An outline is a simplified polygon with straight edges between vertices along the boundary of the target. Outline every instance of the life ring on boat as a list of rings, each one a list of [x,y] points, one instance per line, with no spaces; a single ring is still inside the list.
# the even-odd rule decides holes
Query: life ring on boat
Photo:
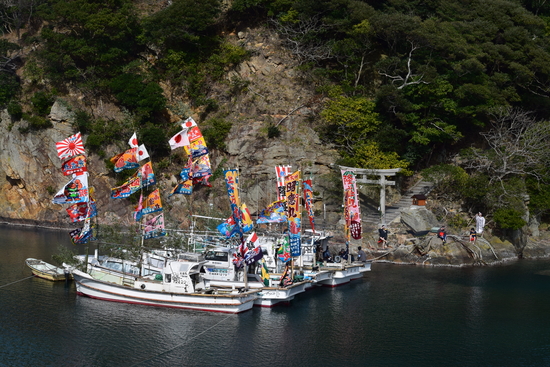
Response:
[[[339,263],[341,262],[341,257],[338,255],[337,254],[334,258],[334,262]]]

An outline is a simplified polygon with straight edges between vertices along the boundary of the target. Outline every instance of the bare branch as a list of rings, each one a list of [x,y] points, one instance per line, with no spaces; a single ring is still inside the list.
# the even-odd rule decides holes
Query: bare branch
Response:
[[[550,123],[535,120],[529,112],[508,108],[496,111],[493,115],[492,128],[487,132],[481,133],[490,148],[487,152],[476,149],[472,150],[473,156],[467,163],[467,168],[488,173],[491,182],[498,181],[502,183],[505,178],[511,176],[520,176],[529,175],[541,179],[550,160],[550,148],[548,144],[550,137]]]
[[[411,45],[411,49],[409,52],[407,62],[407,72],[405,76],[397,75],[391,75],[387,73],[379,71],[379,74],[388,78],[392,80],[392,84],[399,83],[401,84],[397,88],[399,90],[411,85],[420,84],[430,84],[422,80],[424,75],[413,74],[411,65],[413,52],[421,47],[415,45],[413,41],[408,41]]]
[[[326,31],[330,28],[321,22],[318,15],[310,18],[304,19],[296,23],[283,23],[276,19],[271,19],[271,22],[274,24],[286,47],[303,62],[311,61],[316,62],[328,59],[333,58],[332,49],[331,45],[318,36]]]

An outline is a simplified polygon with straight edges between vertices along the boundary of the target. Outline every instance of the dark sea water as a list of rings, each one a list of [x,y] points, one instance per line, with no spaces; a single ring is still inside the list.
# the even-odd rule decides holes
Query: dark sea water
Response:
[[[73,248],[65,232],[0,227],[0,366],[371,366],[550,366],[550,261],[521,261],[497,267],[459,269],[373,264],[372,269],[364,278],[334,289],[318,288],[298,296],[290,306],[270,309],[256,309],[239,315],[231,315],[168,309],[108,302],[77,296],[73,283],[56,283],[30,277],[30,271],[24,264],[25,258],[34,257],[49,261],[59,245]],[[84,247],[77,247],[78,251],[84,253]]]

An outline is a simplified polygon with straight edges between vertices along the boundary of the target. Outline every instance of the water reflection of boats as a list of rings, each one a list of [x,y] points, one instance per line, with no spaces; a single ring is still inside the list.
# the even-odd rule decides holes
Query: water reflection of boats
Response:
[[[29,258],[25,260],[25,264],[29,267],[34,275],[41,278],[53,281],[62,281],[72,279],[72,276],[70,272],[64,269],[45,262],[45,261],[39,259]]]

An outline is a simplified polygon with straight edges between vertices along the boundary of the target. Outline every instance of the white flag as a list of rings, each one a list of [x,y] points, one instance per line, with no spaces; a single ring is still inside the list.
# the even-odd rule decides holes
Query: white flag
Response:
[[[136,154],[138,162],[139,162],[147,158],[149,158],[149,155],[147,150],[144,144],[143,144],[139,146],[139,147]]]
[[[190,117],[184,121],[181,125],[183,129],[188,129],[192,127],[197,126],[197,125],[193,118],[191,117]]]
[[[171,138],[169,141],[170,146],[172,150],[181,147],[188,145],[190,145],[187,134],[187,130],[182,130]]]
[[[134,131],[134,133],[128,142],[131,148],[137,148],[138,146],[138,142],[136,133]]]

